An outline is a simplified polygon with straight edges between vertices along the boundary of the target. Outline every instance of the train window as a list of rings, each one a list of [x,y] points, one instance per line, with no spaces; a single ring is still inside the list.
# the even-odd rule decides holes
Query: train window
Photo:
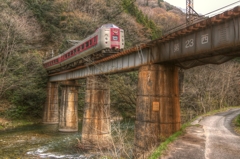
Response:
[[[92,38],[89,42],[91,44],[89,44],[91,47],[92,43]]]
[[[71,56],[72,56],[74,52],[72,50],[71,52]]]
[[[78,51],[80,51],[80,47],[78,47]]]
[[[68,57],[70,57],[70,51],[68,54]]]
[[[82,51],[84,48],[84,44],[82,44]]]
[[[76,53],[76,49],[74,49],[74,53]]]
[[[88,47],[89,46],[89,42],[86,42],[86,47]]]
[[[115,42],[116,41],[118,40],[118,36],[112,36],[112,38]]]

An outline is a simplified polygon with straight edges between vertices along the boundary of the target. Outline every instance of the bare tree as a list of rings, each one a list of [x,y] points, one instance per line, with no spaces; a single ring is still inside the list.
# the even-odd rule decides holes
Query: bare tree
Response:
[[[17,88],[21,83],[21,81],[27,80],[31,74],[31,72],[25,72],[26,66],[32,62],[31,53],[26,51],[26,47],[31,43],[31,44],[37,41],[41,38],[40,36],[41,32],[39,27],[35,19],[30,17],[32,15],[26,11],[26,7],[19,1],[18,2],[6,3],[1,3],[0,6],[1,10],[0,29],[1,38],[0,36],[0,99],[6,91]],[[29,53],[22,53],[27,52]]]
[[[196,67],[185,71],[184,79],[185,91],[182,95],[181,100],[181,106],[184,111],[183,115],[184,114],[188,116],[188,117],[196,115],[217,109],[233,105],[239,104],[239,91],[238,87],[240,79],[240,66],[238,62],[231,61],[220,65],[209,65]]]

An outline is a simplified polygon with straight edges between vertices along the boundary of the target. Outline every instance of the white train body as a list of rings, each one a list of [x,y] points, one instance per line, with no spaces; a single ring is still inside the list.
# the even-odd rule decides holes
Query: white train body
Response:
[[[77,44],[65,51],[65,52],[45,61],[44,62],[43,64],[46,69],[47,70],[51,70],[59,68],[67,65],[73,63],[73,62],[86,57],[95,53],[100,52],[106,50],[112,50],[119,51],[123,49],[124,49],[124,31],[118,27],[113,24],[107,24],[103,25],[99,28],[91,35]]]

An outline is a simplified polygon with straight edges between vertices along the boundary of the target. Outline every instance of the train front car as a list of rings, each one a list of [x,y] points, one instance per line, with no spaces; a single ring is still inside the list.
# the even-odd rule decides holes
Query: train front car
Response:
[[[92,34],[67,50],[61,54],[48,60],[44,61],[43,65],[49,73],[53,73],[58,72],[62,70],[64,70],[88,63],[90,61],[95,61],[110,55],[113,53],[117,53],[124,49],[124,31],[115,25],[113,24],[104,24],[99,28]]]
[[[101,37],[100,41],[101,41],[102,48],[104,48],[104,50],[103,51],[107,53],[115,53],[120,51],[124,49],[124,33],[123,29],[121,29],[115,25],[113,24],[106,24],[101,27]]]

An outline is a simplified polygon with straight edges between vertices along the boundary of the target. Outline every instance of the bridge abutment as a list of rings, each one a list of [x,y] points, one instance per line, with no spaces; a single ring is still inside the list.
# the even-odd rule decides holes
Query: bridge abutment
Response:
[[[111,136],[110,119],[110,93],[109,82],[107,78],[103,76],[93,76],[87,78],[87,83],[85,99],[85,104],[83,120],[82,131],[82,143],[91,143],[96,144],[109,142],[108,141]]]
[[[48,82],[47,87],[47,99],[44,110],[43,121],[44,124],[57,124],[59,121],[59,114],[58,97],[58,83],[56,82]]]
[[[137,100],[136,111],[135,134],[135,154],[137,158],[143,158],[147,156],[149,151],[160,143],[162,137],[167,137],[175,132],[180,129],[180,114],[179,93],[178,72],[178,68],[174,66],[168,65],[150,65],[146,66],[142,66],[139,70],[138,81],[138,87]]]
[[[61,97],[60,112],[59,131],[66,132],[74,132],[78,131],[78,91],[78,87],[75,81],[66,81],[61,84]]]

